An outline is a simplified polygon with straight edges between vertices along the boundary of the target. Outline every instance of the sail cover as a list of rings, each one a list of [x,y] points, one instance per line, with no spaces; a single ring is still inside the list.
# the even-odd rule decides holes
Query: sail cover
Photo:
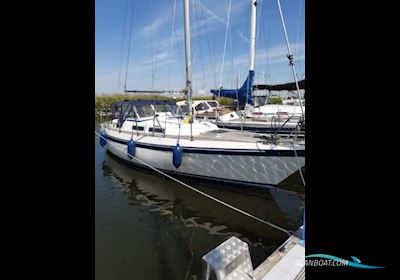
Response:
[[[254,71],[250,70],[247,78],[241,88],[237,89],[220,89],[210,90],[211,93],[215,96],[219,96],[237,99],[239,106],[240,107],[244,107],[246,103],[253,105],[254,102],[252,94],[252,87],[254,76]]]
[[[264,84],[254,85],[252,89],[255,90],[260,90],[279,91],[283,91],[287,90],[288,91],[292,91],[296,90],[296,85],[293,81],[292,83],[281,84],[273,85]],[[300,89],[305,89],[305,79],[302,80],[298,82],[299,88]]]

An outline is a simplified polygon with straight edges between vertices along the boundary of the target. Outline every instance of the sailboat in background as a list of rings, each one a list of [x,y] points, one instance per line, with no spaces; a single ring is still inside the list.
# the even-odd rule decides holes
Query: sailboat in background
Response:
[[[189,109],[189,115],[185,117],[181,114],[177,114],[173,103],[164,101],[144,101],[134,100],[115,103],[113,107],[114,116],[112,120],[101,124],[102,129],[100,144],[117,157],[129,163],[149,168],[155,168],[169,173],[225,182],[263,187],[269,187],[278,185],[305,165],[305,146],[291,139],[284,140],[271,139],[255,133],[233,131],[235,130],[220,129],[214,124],[208,121],[201,121],[193,119],[190,44],[189,11],[189,0],[184,0],[184,20],[186,79],[186,86],[184,91]],[[252,9],[252,20],[255,19],[255,9]],[[254,76],[254,71],[250,70],[250,77]],[[256,1],[252,0],[253,8]]]
[[[291,52],[283,19],[279,2],[278,5],[283,25],[289,53],[288,58],[294,72],[295,83],[288,85],[277,85],[273,86],[267,85],[259,85],[253,86],[254,78],[255,51],[256,31],[256,22],[257,0],[251,0],[252,4],[251,13],[250,40],[249,49],[249,72],[246,80],[240,88],[236,89],[214,89],[210,90],[213,96],[233,98],[237,100],[238,106],[242,111],[231,112],[221,116],[219,119],[218,127],[223,127],[246,130],[251,130],[260,132],[291,131],[298,126],[299,121],[303,123],[305,118],[304,101],[300,102],[299,105],[263,104],[255,104],[256,97],[253,90],[261,90],[269,88],[282,88],[282,89],[295,87],[299,95],[297,100],[302,100],[299,93],[299,86],[293,64],[293,56]],[[268,121],[271,125],[267,125]],[[285,128],[282,127],[284,124]]]

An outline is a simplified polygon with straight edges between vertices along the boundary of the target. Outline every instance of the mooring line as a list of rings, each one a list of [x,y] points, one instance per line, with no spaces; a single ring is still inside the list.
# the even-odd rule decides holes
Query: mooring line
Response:
[[[295,154],[296,160],[299,167],[299,170],[298,168],[300,175],[301,179],[304,187],[305,187],[305,181],[304,177],[302,173],[301,166],[298,159],[297,152],[295,146],[295,145],[296,144],[292,143],[294,152]]]
[[[192,190],[208,198],[225,206],[242,214],[258,221],[269,226],[287,234],[290,237],[294,232],[290,230],[287,230],[272,223],[264,220],[242,210],[221,200],[199,190],[179,180],[172,176],[171,176],[160,170],[135,157],[131,157],[138,162],[153,170],[166,177]],[[125,151],[113,143],[108,139],[104,137],[95,131],[95,134],[104,140],[109,144],[120,150],[122,152],[129,156],[129,154]]]

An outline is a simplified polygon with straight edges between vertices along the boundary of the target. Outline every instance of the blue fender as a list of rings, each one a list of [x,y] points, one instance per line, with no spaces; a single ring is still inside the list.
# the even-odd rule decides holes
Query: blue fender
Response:
[[[182,161],[183,152],[181,147],[178,143],[173,149],[173,165],[177,168],[181,165]]]
[[[103,131],[102,133],[101,131],[99,142],[100,140],[100,144],[102,148],[103,147],[106,145],[107,141],[107,134]]]
[[[136,142],[132,139],[128,141],[127,146],[127,152],[129,157],[131,158],[135,156],[136,150]]]

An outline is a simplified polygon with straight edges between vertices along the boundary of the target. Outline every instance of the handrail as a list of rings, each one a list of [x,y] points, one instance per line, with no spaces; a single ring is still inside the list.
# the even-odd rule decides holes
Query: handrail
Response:
[[[161,128],[162,134],[163,132],[164,138],[166,135],[165,131],[166,129],[166,125],[164,129],[163,128],[161,125],[161,124],[158,118],[159,115],[158,114],[154,114],[153,117],[153,127],[152,136],[156,135],[155,134],[155,130],[156,126],[155,125],[155,121],[157,121],[158,127]]]
[[[216,119],[216,123],[218,123],[218,121],[221,123],[223,128],[225,128],[223,120],[221,119],[219,114],[218,111],[219,110],[215,110]]]
[[[289,121],[293,118],[299,118],[299,116],[290,116],[279,128],[279,129],[275,131],[274,136],[276,136]],[[297,122],[296,127],[292,130],[295,131],[299,126],[300,123],[301,125],[303,121],[303,117],[301,116],[300,116],[300,120]],[[271,121],[272,123],[272,120]]]

